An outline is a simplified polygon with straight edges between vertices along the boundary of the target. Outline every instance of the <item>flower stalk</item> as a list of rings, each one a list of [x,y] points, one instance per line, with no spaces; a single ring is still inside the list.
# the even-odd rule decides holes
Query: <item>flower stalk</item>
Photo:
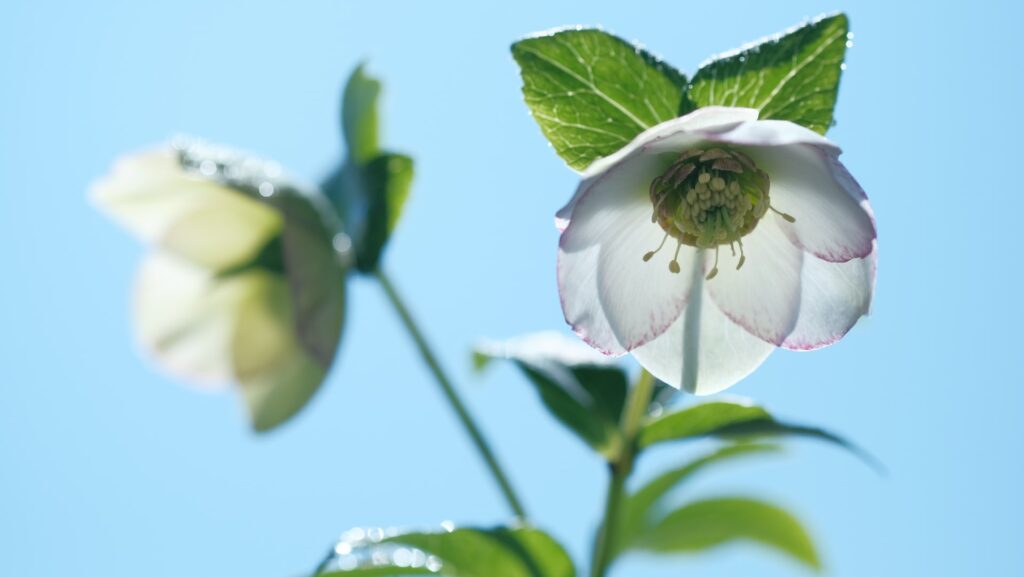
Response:
[[[485,438],[455,389],[450,378],[446,374],[422,332],[402,299],[386,274],[379,267],[374,274],[405,328],[414,342],[418,351],[473,443],[499,488],[510,509],[519,520],[525,520],[526,513],[510,482]]]
[[[621,428],[624,439],[623,449],[615,459],[609,463],[610,477],[602,523],[593,551],[591,570],[591,577],[605,577],[618,546],[616,542],[620,510],[627,480],[632,471],[635,454],[636,440],[640,425],[649,405],[653,392],[654,378],[647,370],[642,370],[636,384],[632,389],[621,419]]]

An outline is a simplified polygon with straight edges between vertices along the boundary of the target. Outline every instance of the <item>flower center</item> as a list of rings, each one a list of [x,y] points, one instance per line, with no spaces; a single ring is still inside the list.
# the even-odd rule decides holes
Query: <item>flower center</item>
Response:
[[[770,181],[767,173],[756,166],[751,158],[739,151],[717,148],[691,149],[683,151],[664,173],[652,180],[650,187],[650,198],[653,205],[652,222],[656,222],[666,233],[660,245],[643,256],[644,261],[649,261],[665,244],[669,236],[677,240],[675,256],[669,264],[670,272],[679,273],[678,254],[683,244],[702,249],[715,249],[715,265],[705,278],[710,279],[717,275],[718,253],[720,246],[728,245],[735,256],[737,243],[740,253],[737,269],[744,265],[742,237],[750,233],[768,210],[773,210],[791,223],[796,219],[771,207],[769,196]]]

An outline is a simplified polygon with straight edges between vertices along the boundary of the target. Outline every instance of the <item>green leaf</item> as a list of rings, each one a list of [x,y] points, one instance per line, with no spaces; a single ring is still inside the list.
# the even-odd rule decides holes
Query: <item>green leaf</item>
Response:
[[[839,446],[856,456],[880,474],[885,474],[885,467],[872,455],[847,439],[829,431],[820,428],[782,422],[772,419],[765,419],[740,422],[724,426],[712,434],[724,438],[743,439],[782,436],[789,436],[804,437],[824,441]]]
[[[413,174],[413,162],[411,158],[400,154],[384,153],[371,160],[363,169],[363,183],[367,190],[369,205],[357,248],[356,261],[359,270],[366,273],[376,270],[385,244],[396,226],[410,191]]]
[[[334,577],[349,575],[359,577],[432,573],[460,577],[573,577],[575,569],[567,553],[555,540],[542,531],[531,528],[502,528],[491,529],[455,529],[450,531],[401,533],[375,541],[364,539],[353,542],[343,541],[345,554],[335,562],[344,569],[321,574]]]
[[[391,577],[403,575],[437,575],[438,573],[425,567],[405,567],[394,565],[385,565],[383,566],[359,566],[352,568],[320,573],[315,574],[321,577]]]
[[[618,536],[614,541],[620,551],[626,548],[651,526],[662,507],[662,501],[671,490],[707,467],[737,458],[780,451],[779,446],[768,444],[753,444],[741,443],[720,448],[691,461],[680,467],[667,471],[649,482],[625,499],[622,505]]]
[[[622,440],[618,425],[623,408],[628,387],[628,377],[624,370],[580,344],[554,333],[541,333],[499,343],[487,343],[480,345],[474,353],[474,364],[482,369],[489,360],[497,358],[510,360],[521,370],[538,393],[544,405],[555,418],[589,445],[608,458],[614,458],[622,448]]]
[[[704,551],[726,543],[743,540],[754,541],[786,554],[813,569],[820,570],[821,564],[811,537],[798,520],[786,511],[774,505],[757,500],[741,497],[731,497],[703,500],[688,504],[670,513],[658,524],[643,535],[636,543],[638,548],[660,553]]]
[[[776,119],[792,121],[824,134],[831,125],[848,38],[848,18],[841,13],[818,19],[747,48],[718,58],[702,66],[694,76],[689,87],[689,97],[699,107],[714,105],[749,107],[760,110],[760,119]]]
[[[351,74],[343,91],[342,106],[342,128],[348,154],[357,163],[369,162],[379,151],[378,136],[378,100],[381,89],[380,81],[367,75],[364,64],[360,64]]]
[[[343,163],[322,184],[323,190],[344,222],[344,230],[352,241],[356,269],[365,274],[373,273],[378,266],[386,243],[395,229],[409,194],[414,173],[412,160],[409,156],[380,150],[378,142],[378,98],[381,91],[381,82],[367,75],[362,64],[350,76],[343,93],[342,127],[348,153]]]
[[[878,472],[884,474],[884,468],[873,456],[843,437],[819,428],[777,421],[764,408],[753,405],[731,402],[712,402],[696,405],[658,418],[648,422],[641,429],[638,440],[639,447],[644,448],[661,442],[690,440],[710,436],[724,439],[745,440],[779,436],[805,437],[825,441],[848,450]]]
[[[703,403],[657,418],[645,424],[640,432],[638,441],[639,447],[646,447],[660,442],[698,437],[712,434],[728,425],[755,420],[769,419],[770,415],[762,408],[754,405],[723,401]]]
[[[693,107],[684,95],[685,76],[644,50],[618,37],[597,29],[567,29],[524,39],[511,45],[512,55],[520,67],[525,100],[545,136],[560,156],[574,169],[582,170],[595,160],[617,151],[646,129],[690,111]]]

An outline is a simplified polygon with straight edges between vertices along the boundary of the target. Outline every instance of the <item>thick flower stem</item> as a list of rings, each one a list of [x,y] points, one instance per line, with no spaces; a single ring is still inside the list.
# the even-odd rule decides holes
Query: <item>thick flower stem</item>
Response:
[[[375,276],[414,342],[420,354],[473,443],[500,489],[508,505],[519,520],[525,520],[526,513],[488,443],[456,391],[451,381],[442,368],[436,356],[398,293],[385,273],[378,268]]]
[[[632,470],[635,455],[636,437],[652,396],[654,379],[651,374],[643,370],[630,395],[622,416],[620,426],[624,438],[623,451],[609,464],[610,478],[603,519],[594,548],[591,569],[591,577],[604,577],[614,557],[614,553],[619,546],[616,542],[619,518],[626,482]]]

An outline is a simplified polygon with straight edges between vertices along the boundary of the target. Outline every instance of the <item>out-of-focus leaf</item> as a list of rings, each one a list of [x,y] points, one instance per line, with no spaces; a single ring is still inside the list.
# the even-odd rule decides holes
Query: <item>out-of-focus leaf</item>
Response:
[[[362,272],[371,272],[376,269],[385,244],[396,226],[409,193],[413,176],[413,162],[411,158],[400,154],[384,153],[371,160],[364,168],[364,183],[370,200],[364,226],[357,249],[357,265]]]
[[[379,80],[366,74],[364,64],[360,64],[351,74],[343,90],[341,118],[343,133],[349,155],[356,164],[368,163],[379,151],[378,120],[378,100],[381,90],[381,84]]]
[[[458,529],[435,532],[413,532],[389,534],[380,539],[343,540],[336,549],[338,556],[328,564],[328,571],[321,575],[338,577],[349,575],[360,577],[392,575],[421,574],[424,570],[435,574],[458,577],[573,577],[575,570],[567,553],[555,540],[542,531],[531,528],[502,528],[491,529]]]
[[[848,38],[848,20],[844,13],[818,19],[740,50],[717,58],[702,66],[694,76],[689,88],[689,96],[697,106],[721,105],[756,108],[760,111],[760,119],[788,120],[824,134],[831,125]]]
[[[409,195],[414,172],[413,161],[409,156],[379,149],[377,100],[381,91],[381,82],[367,75],[363,66],[359,66],[351,75],[344,90],[342,117],[343,133],[348,153],[343,163],[324,181],[322,188],[344,222],[344,229],[351,241],[356,269],[365,274],[372,274],[376,269],[390,236],[395,229]]]
[[[644,130],[685,113],[694,108],[684,96],[685,76],[644,50],[609,33],[595,29],[565,29],[523,39],[511,46],[513,56],[520,67],[525,100],[545,136],[560,156],[574,169],[582,170],[595,160],[617,151]]]
[[[623,369],[577,341],[568,339],[556,333],[541,333],[498,343],[482,343],[474,353],[474,363],[481,369],[490,359],[499,358],[511,360],[524,374],[537,391],[546,408],[564,425],[597,451],[610,458],[614,457],[621,448],[622,440],[618,425],[628,387],[628,377]]]
[[[649,482],[626,498],[622,505],[618,535],[614,541],[618,550],[625,549],[655,522],[658,514],[662,512],[664,499],[670,491],[697,473],[712,465],[738,458],[780,451],[779,446],[768,444],[741,443],[720,448],[691,461],[682,466],[665,472]]]
[[[821,563],[810,535],[796,518],[781,508],[765,502],[743,497],[729,497],[697,501],[686,505],[672,512],[636,540],[635,547],[657,553],[699,552],[730,542],[746,540],[759,543],[781,552],[815,570],[820,570]]]

